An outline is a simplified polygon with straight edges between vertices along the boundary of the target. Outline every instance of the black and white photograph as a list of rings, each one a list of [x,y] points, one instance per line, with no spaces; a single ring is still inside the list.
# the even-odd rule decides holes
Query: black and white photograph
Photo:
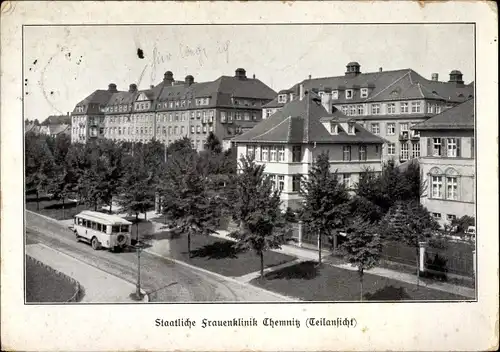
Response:
[[[481,221],[498,221],[498,215],[478,210],[480,188],[498,182],[494,178],[480,185],[478,156],[493,140],[479,137],[478,126],[488,129],[478,113],[478,101],[497,103],[497,97],[482,95],[479,70],[488,70],[478,39],[478,24],[473,21],[416,21],[344,22],[222,21],[228,16],[223,10],[217,20],[175,21],[32,21],[19,27],[19,84],[12,88],[21,116],[8,116],[22,134],[16,161],[23,171],[15,180],[22,192],[15,200],[23,230],[15,236],[20,246],[17,262],[23,310],[38,308],[53,312],[94,310],[156,314],[137,322],[158,333],[203,334],[204,338],[230,330],[242,334],[255,326],[285,335],[304,329],[318,337],[337,330],[350,337],[376,334],[374,317],[403,319],[396,310],[417,312],[425,307],[427,317],[412,318],[419,327],[441,308],[478,307],[492,282],[479,277],[499,261],[494,226],[480,226]],[[9,183],[7,170],[2,166],[2,194]],[[110,312],[98,323],[115,324]],[[484,121],[499,118],[493,108]],[[333,345],[315,345],[310,348],[332,350]],[[399,325],[409,341],[416,337]],[[449,319],[467,314],[456,309]],[[2,143],[2,161],[10,146]],[[234,11],[245,8],[243,3],[230,6]],[[233,348],[256,348],[248,342]],[[278,4],[291,13],[293,4]],[[2,121],[2,137],[9,132]],[[216,345],[223,351],[231,345]]]

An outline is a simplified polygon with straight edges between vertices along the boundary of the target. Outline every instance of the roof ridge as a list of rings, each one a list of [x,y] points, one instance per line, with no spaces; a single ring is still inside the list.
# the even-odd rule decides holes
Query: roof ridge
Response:
[[[282,121],[277,124],[270,129],[261,134],[254,137],[251,139],[255,139],[264,135],[270,132],[275,129],[286,121],[291,119],[291,115],[290,115]]]
[[[406,68],[403,69],[399,69],[383,71],[363,72],[356,76],[357,77],[360,75],[368,75],[388,73],[396,72],[401,71],[408,71],[412,69]],[[340,75],[336,76],[328,76],[313,78],[309,79],[305,79],[299,83],[303,83],[307,81],[311,81],[324,79],[339,78],[348,78],[344,75]]]
[[[383,89],[373,96],[370,97],[365,100],[366,101],[367,101],[371,100],[379,95],[388,89],[402,79],[406,76],[409,75],[410,71],[407,71],[404,75],[395,80],[395,81],[388,85]],[[410,79],[411,81],[411,78]]]

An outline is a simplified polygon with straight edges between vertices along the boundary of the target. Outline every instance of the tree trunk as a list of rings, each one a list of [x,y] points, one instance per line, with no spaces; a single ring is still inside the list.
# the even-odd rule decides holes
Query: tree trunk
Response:
[[[321,265],[322,261],[322,241],[321,237],[322,237],[320,232],[318,232],[318,264]]]
[[[363,299],[363,277],[364,273],[362,268],[359,272],[360,282],[360,300],[362,303]]]
[[[110,206],[109,213],[112,214],[112,197],[111,197],[109,205]]]
[[[62,218],[64,221],[65,217],[65,198],[63,194],[62,205]]]
[[[97,211],[97,201],[95,201],[94,204],[94,210]]]
[[[147,212],[143,213],[145,214],[145,219],[147,222]]]
[[[261,267],[260,272],[261,280],[264,280],[264,255],[262,250],[260,253],[260,265]]]
[[[36,194],[37,210],[38,211],[40,210],[39,203],[39,192],[37,189]]]
[[[417,268],[417,290],[419,287],[419,279],[420,269],[419,252],[417,248],[416,260]]]
[[[191,231],[188,231],[188,236],[187,240],[188,248],[188,258],[191,259]]]

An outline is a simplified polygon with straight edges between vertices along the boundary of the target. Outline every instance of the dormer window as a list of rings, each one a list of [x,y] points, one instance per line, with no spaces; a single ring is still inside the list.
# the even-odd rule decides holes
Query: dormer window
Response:
[[[350,122],[349,124],[348,122],[348,134],[354,134],[355,132],[354,123]]]
[[[330,133],[334,135],[337,135],[338,133],[338,124],[336,123],[331,123],[330,126]]]
[[[360,95],[361,98],[365,98],[368,97],[368,88],[361,88]]]
[[[351,89],[347,89],[345,92],[346,99],[352,99],[353,97],[353,90]]]
[[[336,90],[335,90],[333,91],[332,92],[332,99],[338,99],[338,93],[340,93]]]
[[[278,95],[278,103],[286,103],[287,98],[286,94],[282,94]]]

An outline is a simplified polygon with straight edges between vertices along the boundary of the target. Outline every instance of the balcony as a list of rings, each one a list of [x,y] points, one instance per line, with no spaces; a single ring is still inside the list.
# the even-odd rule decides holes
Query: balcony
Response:
[[[410,137],[410,138],[412,141],[416,141],[420,140],[420,136],[421,135],[417,134],[412,133]]]
[[[409,140],[409,133],[408,131],[404,131],[400,133],[399,138],[400,141],[405,141]]]

